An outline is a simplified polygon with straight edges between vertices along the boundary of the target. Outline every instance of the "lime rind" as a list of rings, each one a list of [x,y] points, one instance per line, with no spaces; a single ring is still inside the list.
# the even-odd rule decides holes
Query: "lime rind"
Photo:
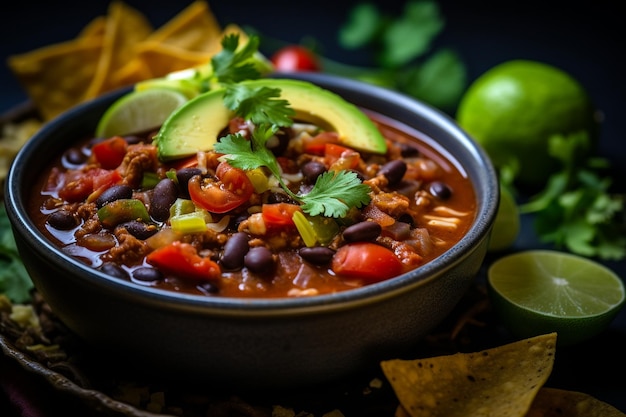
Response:
[[[564,252],[545,250],[530,250],[506,256],[494,262],[488,270],[488,290],[494,309],[507,328],[518,337],[528,337],[548,332],[556,331],[559,335],[559,345],[570,345],[595,337],[607,328],[626,302],[626,293],[623,281],[612,270],[590,259]]]
[[[116,100],[105,112],[99,121],[95,131],[97,137],[108,137],[142,132],[159,127],[172,112],[188,101],[188,97],[182,92],[172,88],[161,87],[152,89],[134,90]]]

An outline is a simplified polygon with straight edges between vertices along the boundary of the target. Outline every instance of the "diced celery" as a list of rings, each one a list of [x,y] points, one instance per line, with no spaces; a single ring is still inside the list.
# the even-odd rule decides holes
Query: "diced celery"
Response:
[[[178,216],[180,215],[195,212],[196,208],[195,204],[189,199],[177,198],[170,208],[170,217]]]
[[[170,217],[170,224],[173,231],[185,234],[192,233],[199,233],[207,230],[207,221],[212,220],[207,211],[195,211],[193,212]]]
[[[293,221],[301,236],[306,246],[309,247],[315,246],[317,242],[317,238],[313,227],[306,217],[301,211],[295,211],[292,217]]]
[[[262,193],[266,191],[270,188],[268,177],[264,171],[260,168],[256,168],[251,170],[246,171],[246,174],[253,186],[256,193]]]

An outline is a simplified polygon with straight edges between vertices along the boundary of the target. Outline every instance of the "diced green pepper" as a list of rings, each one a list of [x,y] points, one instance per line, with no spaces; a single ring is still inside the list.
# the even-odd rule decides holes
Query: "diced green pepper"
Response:
[[[317,244],[325,245],[331,242],[339,231],[339,227],[334,219],[323,216],[309,216],[299,211],[295,211],[292,218],[306,246],[311,247]]]
[[[189,199],[177,198],[170,208],[170,218],[173,217],[194,212],[196,208],[195,204]]]
[[[100,208],[97,212],[98,217],[103,226],[107,228],[112,228],[121,223],[134,220],[137,220],[145,222],[150,222],[150,217],[142,201],[135,199],[118,199],[107,204]]]
[[[185,234],[192,233],[199,233],[207,230],[207,222],[211,221],[212,219],[209,213],[203,210],[201,210],[179,215],[170,218],[170,224],[173,231]]]

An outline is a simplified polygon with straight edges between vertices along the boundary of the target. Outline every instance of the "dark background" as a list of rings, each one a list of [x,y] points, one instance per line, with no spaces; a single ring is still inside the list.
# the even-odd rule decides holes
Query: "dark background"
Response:
[[[561,2],[532,0],[521,2],[493,1],[441,1],[442,14],[446,19],[446,27],[436,44],[453,48],[460,54],[467,67],[470,81],[500,62],[521,58],[542,61],[566,70],[583,84],[604,116],[599,153],[611,161],[616,171],[614,180],[623,192],[626,185],[626,138],[623,129],[626,107],[626,74],[623,15],[615,2]],[[0,113],[7,111],[28,98],[6,66],[6,57],[53,43],[72,39],[93,18],[106,12],[109,2],[104,0],[66,0],[39,2],[11,0],[10,6],[2,5],[0,17]],[[296,43],[309,36],[318,40],[329,58],[347,63],[368,64],[367,54],[343,51],[337,44],[337,31],[355,1],[229,1],[210,1],[211,8],[223,26],[229,23],[253,27],[268,36]],[[557,352],[557,360],[549,386],[586,392],[626,412],[626,311],[623,310],[605,335],[586,344]],[[129,0],[125,2],[141,11],[158,27],[188,5],[191,1],[168,1]],[[523,232],[518,242],[517,249],[536,247],[529,223],[525,218]],[[404,1],[388,0],[378,3],[383,11],[400,12]],[[607,262],[622,278],[626,280],[626,262]]]

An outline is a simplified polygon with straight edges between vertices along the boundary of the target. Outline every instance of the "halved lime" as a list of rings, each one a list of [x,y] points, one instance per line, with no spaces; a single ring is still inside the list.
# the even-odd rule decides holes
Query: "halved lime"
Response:
[[[96,128],[96,137],[107,137],[141,132],[159,127],[173,111],[189,100],[183,92],[170,88],[152,88],[139,91],[135,90],[121,97],[110,106],[103,115]]]
[[[520,214],[515,200],[511,192],[506,187],[500,186],[500,200],[488,247],[489,251],[500,251],[511,247],[515,242],[520,230]]]
[[[588,258],[557,251],[545,250],[529,250],[500,258],[492,264],[488,270],[489,293],[496,313],[506,327],[517,337],[529,337],[557,331],[559,345],[571,345],[592,338],[605,330],[624,304],[626,298],[624,284],[620,278],[610,269]]]

